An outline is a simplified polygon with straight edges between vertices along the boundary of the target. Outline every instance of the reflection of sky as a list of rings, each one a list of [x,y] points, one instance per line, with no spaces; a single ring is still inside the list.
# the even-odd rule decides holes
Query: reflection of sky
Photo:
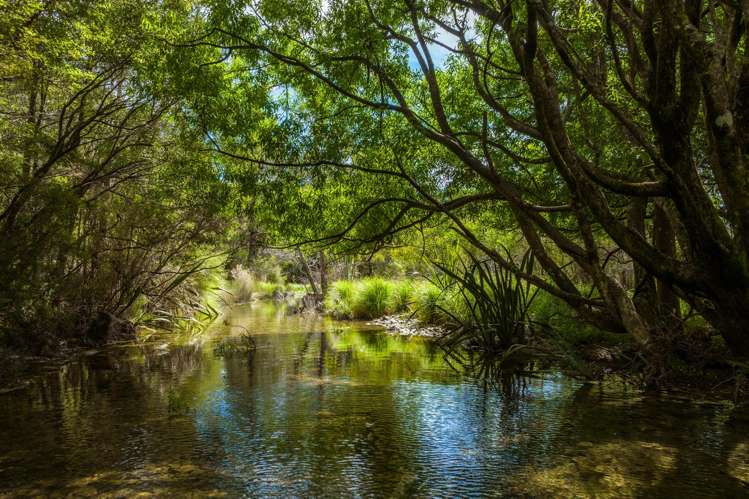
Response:
[[[248,315],[239,309],[232,319],[259,333],[281,330],[287,334],[257,334],[258,350],[250,356],[216,357],[207,337],[204,350],[195,346],[139,347],[136,358],[119,348],[110,353],[118,366],[103,370],[69,364],[63,373],[52,373],[40,388],[44,391],[4,395],[0,411],[0,496],[46,496],[40,489],[23,495],[12,487],[45,482],[44,487],[93,486],[100,494],[123,488],[122,496],[157,489],[174,498],[218,489],[232,496],[481,496],[511,494],[509,487],[534,476],[580,486],[601,487],[601,495],[616,495],[617,487],[639,497],[744,497],[746,486],[731,476],[747,462],[746,426],[733,407],[640,397],[598,385],[584,385],[558,375],[530,381],[518,400],[448,373],[438,359],[426,361],[428,351],[422,342],[351,330],[321,335],[334,326],[295,316],[280,324],[272,309],[256,308]],[[214,333],[221,341],[234,333],[220,325]]]
[[[560,400],[546,397],[559,394],[562,388],[559,383],[547,382],[540,387],[530,387],[528,400],[520,400],[517,406],[504,404],[501,396],[494,390],[485,391],[475,384],[450,385],[426,383],[400,382],[394,385],[394,397],[397,401],[398,420],[404,425],[403,433],[414,439],[413,461],[418,466],[423,482],[432,485],[441,483],[451,491],[460,494],[484,490],[488,492],[518,467],[529,463],[537,456],[544,456],[559,428],[553,421],[558,418]]]
[[[388,352],[374,345],[369,352],[362,344],[345,368],[337,369],[335,352],[330,351],[324,380],[317,376],[321,345],[316,334],[304,351],[299,374],[291,375],[290,362],[301,353],[279,346],[273,350],[258,350],[251,377],[246,363],[226,363],[223,377],[225,385],[213,391],[195,413],[195,426],[203,448],[208,450],[234,482],[245,483],[245,490],[252,495],[285,493],[310,495],[351,492],[406,495],[414,491],[431,494],[462,494],[491,489],[502,481],[502,470],[510,477],[512,470],[528,463],[537,454],[543,455],[560,428],[552,421],[559,418],[560,405],[564,400],[564,379],[531,383],[527,398],[510,408],[495,390],[485,391],[477,384],[437,380],[392,378],[392,362],[401,363],[426,352]],[[378,383],[370,384],[371,371],[357,383],[357,363],[380,372]],[[291,336],[271,337],[273,342],[284,337],[286,346],[302,344]]]

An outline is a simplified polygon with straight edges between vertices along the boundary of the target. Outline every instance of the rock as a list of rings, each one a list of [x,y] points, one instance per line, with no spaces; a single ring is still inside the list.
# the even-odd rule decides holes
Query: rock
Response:
[[[409,317],[393,315],[387,316],[371,321],[369,324],[381,326],[389,333],[407,336],[437,337],[442,335],[445,331],[441,327],[435,326],[422,326],[416,319]]]

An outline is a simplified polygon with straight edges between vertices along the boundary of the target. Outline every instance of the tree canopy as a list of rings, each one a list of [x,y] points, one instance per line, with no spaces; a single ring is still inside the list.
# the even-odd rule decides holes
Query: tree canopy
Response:
[[[96,227],[127,232],[106,240],[149,241],[135,246],[178,251],[249,223],[262,226],[274,245],[310,243],[347,252],[402,244],[431,245],[453,238],[572,307],[581,319],[605,330],[631,335],[645,351],[656,352],[683,330],[685,321],[697,315],[718,332],[735,353],[749,353],[749,177],[747,173],[749,73],[746,26],[749,7],[743,2],[691,0],[296,0],[136,2],[47,2],[24,0],[3,18],[2,117],[4,177],[0,218],[6,274],[20,276],[39,266],[34,252],[47,251],[45,273],[67,273],[71,267],[65,256],[73,247],[91,257],[101,254]],[[502,246],[507,240],[532,251],[537,264],[528,274]],[[43,221],[44,230],[24,231],[19,227]],[[160,236],[180,233],[167,244]]]
[[[654,344],[680,326],[683,313],[698,313],[719,330],[734,351],[747,352],[748,261],[747,95],[746,6],[737,2],[670,1],[356,1],[304,2],[268,0],[248,3],[215,2],[205,5],[195,24],[170,42],[184,53],[207,50],[201,68],[208,72],[223,71],[222,91],[195,96],[194,109],[209,109],[200,115],[210,144],[243,182],[248,178],[265,192],[265,205],[281,210],[280,225],[289,237],[353,245],[374,244],[424,227],[447,226],[502,267],[519,270],[495,245],[497,231],[519,231],[537,259],[539,272],[520,276],[572,305],[583,319],[609,330],[629,333],[643,345]],[[629,262],[634,270],[629,276],[614,262]]]

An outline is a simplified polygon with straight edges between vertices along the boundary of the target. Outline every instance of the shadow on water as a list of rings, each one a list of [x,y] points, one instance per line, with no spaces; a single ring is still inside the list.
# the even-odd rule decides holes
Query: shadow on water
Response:
[[[729,405],[713,404],[698,404],[657,397],[642,397],[636,394],[625,397],[614,387],[584,385],[559,408],[566,430],[555,435],[554,446],[563,450],[551,459],[548,465],[531,471],[522,490],[532,495],[630,497],[740,497],[749,493],[749,476],[739,463],[748,463],[746,427],[740,432],[727,423],[735,412]]]
[[[674,399],[645,397],[615,385],[585,385],[552,372],[477,381],[452,370],[433,343],[391,336],[357,325],[313,317],[289,316],[270,306],[236,308],[227,320],[201,339],[162,339],[107,350],[42,373],[28,392],[0,396],[0,496],[89,495],[120,497],[146,492],[170,496],[215,495],[347,496],[353,494],[378,496],[683,497],[738,497],[749,492],[749,416],[730,405],[690,403]]]

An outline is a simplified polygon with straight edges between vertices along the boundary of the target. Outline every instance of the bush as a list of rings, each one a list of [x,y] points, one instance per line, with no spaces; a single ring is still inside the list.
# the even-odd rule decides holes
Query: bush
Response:
[[[608,332],[602,331],[591,325],[583,322],[577,317],[573,309],[560,299],[540,290],[530,309],[530,315],[536,327],[540,327],[546,330],[551,341],[564,350],[572,351],[580,347],[593,344],[605,346],[616,346],[627,340],[626,336]]]

